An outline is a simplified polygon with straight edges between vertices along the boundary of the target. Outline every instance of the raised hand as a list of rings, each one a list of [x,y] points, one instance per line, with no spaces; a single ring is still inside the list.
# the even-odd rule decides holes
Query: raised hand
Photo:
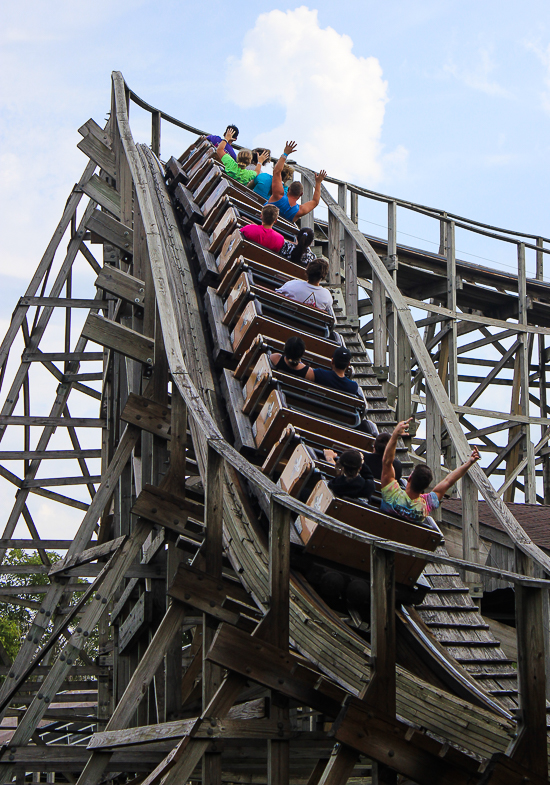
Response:
[[[469,459],[471,463],[472,464],[480,460],[480,455],[477,446],[474,446],[474,447]]]
[[[294,141],[289,141],[291,142],[287,142],[284,149],[284,154],[288,156],[289,155],[294,152],[297,148],[297,143]]]
[[[270,155],[268,150],[264,150],[261,154],[258,155],[258,162],[263,165],[269,158],[269,154]]]
[[[228,128],[224,136],[225,141],[230,144],[237,140],[237,136],[234,129],[232,128]]]
[[[321,183],[327,176],[327,172],[325,170],[321,170],[318,174],[315,175],[315,181],[317,185]]]
[[[324,449],[324,456],[328,463],[334,464],[337,458],[337,454],[334,450],[328,449]]]
[[[412,417],[404,421],[399,422],[396,427],[395,430],[399,436],[407,435],[409,431],[409,425],[413,418]]]

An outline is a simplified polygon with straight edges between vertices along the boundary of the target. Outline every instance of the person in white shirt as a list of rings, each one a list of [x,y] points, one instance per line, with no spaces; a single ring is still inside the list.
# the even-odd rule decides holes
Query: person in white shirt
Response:
[[[331,292],[327,289],[320,286],[320,281],[326,278],[328,273],[328,262],[324,259],[316,259],[313,261],[309,262],[306,268],[307,281],[296,279],[287,282],[276,291],[292,300],[312,306],[333,315],[333,310],[332,306],[333,302]]]

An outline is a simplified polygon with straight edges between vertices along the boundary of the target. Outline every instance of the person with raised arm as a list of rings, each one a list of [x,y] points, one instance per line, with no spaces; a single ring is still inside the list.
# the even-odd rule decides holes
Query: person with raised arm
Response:
[[[240,130],[234,125],[228,125],[224,133],[225,147],[225,153],[229,154],[236,162],[237,155],[230,142],[236,142]],[[222,140],[222,137],[215,135],[210,135],[205,138],[216,148]]]
[[[468,460],[462,465],[448,474],[446,478],[439,482],[431,492],[425,493],[433,479],[433,472],[429,467],[423,464],[417,465],[409,477],[405,489],[400,487],[395,477],[395,472],[393,464],[398,438],[408,434],[409,424],[413,418],[399,422],[395,428],[386,446],[382,460],[381,489],[382,498],[381,511],[394,515],[416,524],[421,524],[432,511],[438,507],[441,500],[453,485],[466,474],[472,465],[481,458],[475,445]]]
[[[233,133],[230,129],[227,134],[230,139],[222,139],[216,149],[216,155],[224,166],[227,174],[234,179],[246,185],[256,178],[261,171],[261,167],[264,162],[269,156],[268,150],[258,156],[258,162],[254,170],[250,170],[246,168],[252,162],[252,151],[243,149],[238,152],[236,161],[224,151],[228,142],[234,141]]]
[[[292,141],[286,143],[283,154],[276,163],[273,171],[272,192],[269,202],[275,204],[279,209],[281,216],[290,222],[294,222],[303,216],[309,213],[319,204],[321,192],[321,184],[326,176],[326,171],[322,170],[315,176],[315,187],[312,199],[300,205],[296,204],[303,194],[303,185],[297,181],[292,182],[285,196],[284,187],[281,175],[288,156],[296,150],[297,142]]]

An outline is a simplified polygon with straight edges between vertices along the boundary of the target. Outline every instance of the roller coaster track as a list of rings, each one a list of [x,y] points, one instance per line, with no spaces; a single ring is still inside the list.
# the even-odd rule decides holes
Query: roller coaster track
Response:
[[[98,729],[71,765],[80,785],[102,782],[114,772],[144,776],[143,782],[263,782],[256,772],[248,776],[230,745],[243,737],[253,746],[267,739],[268,782],[330,782],[391,777],[397,772],[417,782],[514,782],[547,780],[546,728],[542,597],[550,583],[532,575],[550,573],[550,558],[528,538],[481,468],[475,466],[463,491],[464,509],[474,510],[478,490],[518,550],[518,574],[488,567],[473,559],[452,559],[442,547],[434,552],[364,532],[316,510],[283,491],[235,447],[211,347],[212,342],[197,274],[198,241],[181,227],[159,158],[160,119],[201,134],[148,105],[129,91],[120,73],[114,72],[111,119],[104,130],[88,123],[85,138],[91,162],[70,199],[54,239],[15,314],[0,351],[4,376],[9,351],[20,328],[26,334],[23,361],[12,382],[0,425],[45,426],[36,451],[26,438],[24,481],[3,469],[3,476],[18,487],[16,503],[3,534],[3,548],[11,547],[18,518],[23,514],[35,543],[40,540],[26,504],[29,492],[48,492],[34,480],[52,434],[66,421],[76,453],[76,428],[95,424],[103,433],[101,478],[90,475],[83,457],[78,460],[91,501],[63,560],[51,566],[40,547],[51,580],[25,640],[0,690],[0,711],[6,716],[24,684],[36,685],[13,735],[0,756],[1,783],[26,770],[64,770],[60,743],[42,752],[43,767],[28,753],[53,700],[66,686],[73,664],[85,661],[87,640],[97,627],[101,654],[95,664],[104,680],[110,666],[116,685],[98,688]],[[431,417],[440,417],[457,461],[464,462],[470,451],[457,412],[393,273],[339,203],[323,188],[332,263],[341,233],[346,247],[344,300],[351,334],[366,359],[358,325],[357,264],[358,252],[370,269],[362,279],[366,291],[383,290],[425,382]],[[74,224],[69,250],[48,297],[58,299],[77,253],[82,253],[98,275],[96,301],[71,305],[91,309],[73,353],[65,345],[65,371],[48,368],[59,379],[56,401],[48,417],[32,419],[26,402],[23,421],[13,414],[21,389],[25,402],[30,354],[35,353],[55,303],[43,296],[55,246],[74,217],[82,191],[92,199],[78,227]],[[324,602],[300,570],[290,568],[289,544],[295,516],[301,516],[371,551],[371,640]],[[519,694],[513,666],[485,626],[459,575],[491,575],[514,584],[518,598]],[[415,640],[416,657],[428,664],[423,677],[414,665],[395,664],[395,639],[383,632],[396,623],[391,591],[393,562],[398,556],[422,560],[431,589],[417,609],[406,603],[397,614],[401,640]],[[100,419],[69,418],[67,395],[87,380],[77,371],[89,340],[104,346]],[[128,119],[129,98],[153,113],[153,149],[134,143]],[[110,272],[99,265],[82,243],[91,224],[120,263]],[[95,561],[98,567],[84,596],[67,607],[70,576]],[[166,569],[166,584],[134,596],[140,579],[154,584],[154,564]],[[186,673],[182,676],[181,631],[194,630]],[[124,609],[129,612],[118,628],[118,653],[107,625]],[[273,700],[266,716],[250,705],[267,691]],[[299,730],[294,717],[308,707],[316,721]],[[29,330],[26,313],[31,305],[43,309]],[[435,612],[440,631],[448,626],[458,638],[434,634]],[[312,759],[300,766],[300,744],[311,749]],[[479,654],[469,663],[461,654],[475,645]],[[43,679],[33,682],[43,664],[52,662]],[[306,184],[314,182],[312,172],[299,166]],[[65,497],[56,501],[78,507],[79,501]],[[201,678],[203,695],[198,700],[196,680]],[[113,651],[109,665],[100,661]],[[166,543],[166,560],[158,559]]]

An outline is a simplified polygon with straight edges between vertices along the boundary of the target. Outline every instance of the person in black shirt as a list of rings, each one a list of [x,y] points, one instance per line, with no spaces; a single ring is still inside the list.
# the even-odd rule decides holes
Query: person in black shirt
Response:
[[[363,462],[363,454],[358,450],[352,449],[346,450],[338,456],[333,450],[325,449],[324,454],[326,461],[336,466],[337,476],[328,482],[329,489],[337,496],[355,499],[360,498],[369,501],[370,497],[374,491],[374,481],[367,467],[366,471],[367,477],[362,474]]]
[[[270,357],[270,362],[274,369],[289,374],[305,378],[310,366],[302,362],[302,358],[305,352],[305,345],[303,339],[298,336],[292,336],[287,340],[283,349],[283,353],[272,353]]]
[[[382,469],[382,458],[387,444],[390,439],[390,433],[380,433],[375,439],[373,453],[364,453],[364,462],[362,472],[366,469],[370,470],[371,476],[380,481]],[[395,458],[393,464],[395,475],[395,479],[399,482],[402,476],[402,465],[399,459]]]

